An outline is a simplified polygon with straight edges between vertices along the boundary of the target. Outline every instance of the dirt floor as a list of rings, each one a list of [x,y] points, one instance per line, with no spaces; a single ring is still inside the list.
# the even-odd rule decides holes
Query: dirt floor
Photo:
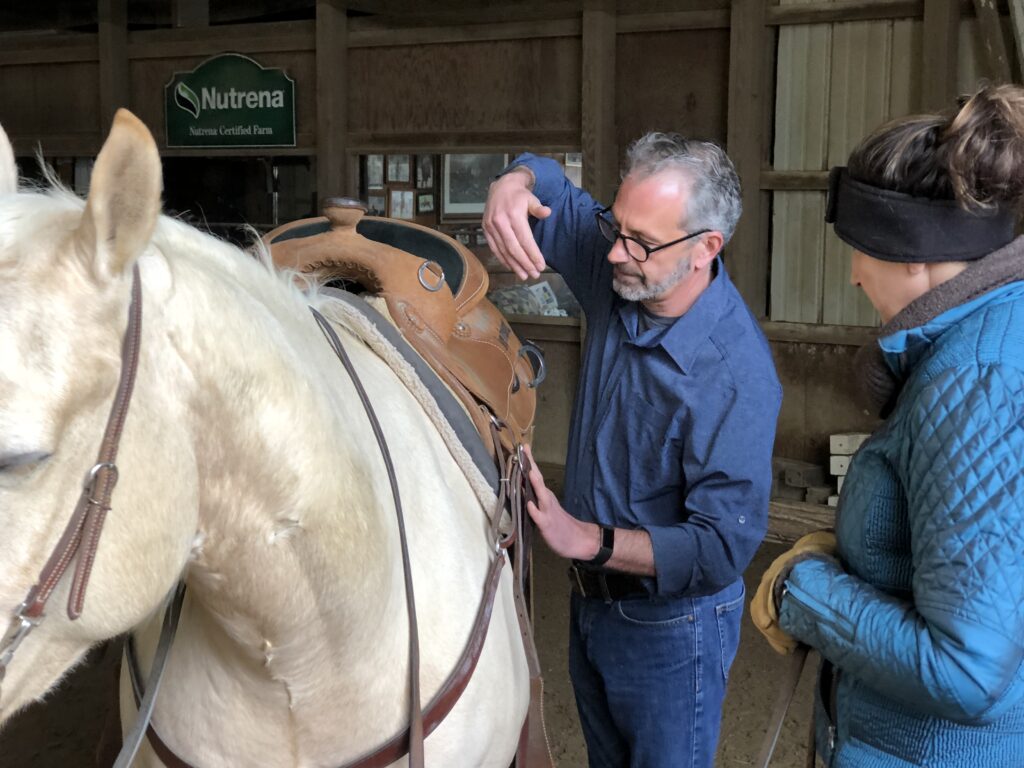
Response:
[[[106,717],[114,701],[110,684],[111,654],[96,653],[90,662],[75,670],[47,700],[18,715],[0,735],[0,768],[90,768],[97,764],[95,757]],[[535,554],[535,628],[545,681],[545,713],[550,744],[559,768],[578,768],[586,765],[586,756],[567,671],[566,651],[568,592],[565,564],[538,542]],[[780,681],[786,669],[786,661],[775,655],[749,622],[746,612],[740,649],[731,673],[716,768],[747,768],[754,765]],[[808,665],[785,723],[772,766],[776,768],[803,768],[811,701],[812,664]],[[765,545],[758,553],[747,575],[748,600],[762,571],[781,550],[779,546]]]

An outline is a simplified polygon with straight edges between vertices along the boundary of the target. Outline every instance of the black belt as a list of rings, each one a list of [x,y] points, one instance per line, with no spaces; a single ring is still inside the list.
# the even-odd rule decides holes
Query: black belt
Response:
[[[608,602],[632,598],[649,597],[650,594],[640,577],[618,572],[586,568],[575,563],[569,567],[568,575],[573,591],[584,597],[603,599]]]

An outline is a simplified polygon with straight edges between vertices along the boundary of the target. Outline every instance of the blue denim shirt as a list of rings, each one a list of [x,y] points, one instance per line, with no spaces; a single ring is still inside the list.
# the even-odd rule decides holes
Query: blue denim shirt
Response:
[[[536,177],[535,195],[553,211],[548,219],[533,221],[533,233],[548,263],[562,275],[584,309],[588,321],[585,350],[569,440],[564,505],[577,519],[625,528],[645,528],[652,541],[657,578],[647,584],[655,594],[695,596],[714,593],[735,581],[746,567],[766,532],[771,475],[771,455],[782,394],[767,342],[718,258],[713,280],[691,308],[670,326],[639,332],[639,304],[621,299],[612,289],[612,267],[606,258],[611,245],[598,232],[594,215],[602,206],[566,180],[557,162],[524,153],[509,168],[526,164]]]

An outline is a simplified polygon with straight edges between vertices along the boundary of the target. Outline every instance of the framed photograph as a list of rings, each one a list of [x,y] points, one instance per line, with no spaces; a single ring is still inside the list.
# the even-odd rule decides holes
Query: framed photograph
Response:
[[[578,187],[582,186],[582,153],[566,153],[565,158],[565,174],[570,183]]]
[[[367,196],[367,200],[368,210],[367,214],[373,216],[387,216],[387,203],[385,194],[372,194]]]
[[[488,245],[487,239],[486,235],[483,230],[478,230],[475,235],[475,242],[477,246],[487,247]]]
[[[416,155],[416,187],[423,189],[432,189],[434,185],[434,155]]]
[[[491,182],[506,165],[509,157],[505,154],[444,154],[444,162],[442,188],[442,217],[469,217],[482,214],[489,186]]]
[[[372,154],[366,156],[366,184],[368,189],[382,188],[384,183],[384,156],[380,154]]]
[[[410,180],[410,155],[405,154],[399,155],[387,155],[387,181],[390,183],[408,183]]]
[[[390,217],[398,219],[411,219],[414,217],[413,208],[413,191],[409,190],[390,190]]]
[[[435,210],[434,203],[434,197],[433,193],[419,193],[417,196],[417,212],[421,214],[433,212]]]

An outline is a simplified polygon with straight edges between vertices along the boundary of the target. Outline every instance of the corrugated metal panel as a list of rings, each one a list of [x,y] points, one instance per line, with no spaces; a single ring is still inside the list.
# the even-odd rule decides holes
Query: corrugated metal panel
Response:
[[[824,194],[820,192],[776,192],[773,196],[772,288],[770,316],[772,320],[809,323],[820,323],[821,296],[824,243]]]
[[[831,43],[830,25],[798,25],[780,28],[777,67],[775,143],[773,164],[777,170],[820,170],[825,168],[828,138],[829,66]],[[822,193],[780,192],[773,195],[771,292],[769,317],[773,320],[815,323],[820,321],[822,275],[824,199]],[[803,4],[809,0],[782,0],[785,5]]]
[[[869,133],[889,118],[892,39],[892,21],[843,23],[834,25],[831,73],[828,165],[844,165],[852,149]],[[849,284],[849,264],[851,249],[839,240],[829,228],[825,241],[824,278],[822,306],[822,320],[827,324],[854,325],[874,325],[877,321],[875,311],[860,289]]]

